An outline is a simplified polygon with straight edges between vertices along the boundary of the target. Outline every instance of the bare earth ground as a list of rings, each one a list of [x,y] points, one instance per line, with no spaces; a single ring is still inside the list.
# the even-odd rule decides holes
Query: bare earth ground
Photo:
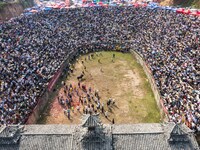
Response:
[[[88,55],[83,56],[79,58],[79,60],[75,65],[74,73],[69,76],[66,80],[66,84],[69,85],[70,83],[77,86],[77,76],[79,76],[83,70],[83,66],[80,60],[84,60],[84,64],[86,68],[84,80],[80,83],[87,85],[85,86],[90,87],[94,90],[98,90],[101,98],[100,102],[104,102],[105,110],[108,110],[106,103],[109,97],[114,98],[117,105],[112,107],[112,111],[108,113],[109,116],[107,120],[104,115],[100,113],[101,118],[103,123],[111,123],[111,120],[114,118],[116,124],[127,123],[138,123],[159,122],[161,121],[161,117],[149,83],[147,78],[142,68],[136,61],[136,60],[132,54],[125,54],[117,52],[106,52],[101,52],[103,56],[96,56],[96,53],[94,59],[85,61],[85,59]],[[79,113],[75,108],[74,113],[70,113],[72,117],[70,121],[64,113],[63,109],[58,102],[57,98],[55,98],[47,109],[39,123],[46,124],[76,124],[81,123],[82,109],[82,105]],[[60,97],[62,94],[65,97],[62,87],[59,92]],[[113,53],[115,53],[115,58],[113,63],[112,58]],[[99,58],[101,63],[98,62]],[[76,100],[78,103],[78,98]]]

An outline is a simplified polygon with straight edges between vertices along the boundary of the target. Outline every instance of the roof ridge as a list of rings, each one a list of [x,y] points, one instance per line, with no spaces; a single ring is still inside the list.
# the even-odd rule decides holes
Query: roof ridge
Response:
[[[100,126],[101,124],[101,123],[99,119],[99,114],[95,115],[85,115],[85,119],[86,118],[82,124],[83,127],[89,127]]]
[[[174,135],[184,135],[188,133],[185,133],[179,124],[175,124],[172,129],[171,133],[169,134]]]
[[[4,131],[7,126],[3,126],[0,130],[0,134]]]
[[[29,136],[34,135],[68,135],[69,136],[73,134],[60,133],[56,134],[57,133],[38,133],[40,134],[36,133],[35,134],[33,133],[28,134],[30,133],[22,133],[22,135],[27,136],[31,135]]]
[[[133,135],[140,134],[164,134],[166,132],[162,131],[164,132],[140,132],[128,133],[129,132],[125,133],[113,133],[113,135],[131,135],[135,134]]]

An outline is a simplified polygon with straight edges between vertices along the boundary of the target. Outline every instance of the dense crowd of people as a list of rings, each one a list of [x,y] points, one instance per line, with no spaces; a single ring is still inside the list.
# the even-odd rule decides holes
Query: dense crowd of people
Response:
[[[112,50],[119,49],[125,51],[133,49],[139,53],[147,63],[156,82],[169,117],[169,121],[180,122],[184,122],[192,129],[200,131],[200,101],[199,97],[200,93],[199,74],[200,68],[199,64],[200,56],[200,31],[199,27],[200,23],[200,19],[194,16],[188,16],[165,10],[142,8],[127,7],[110,7],[106,8],[102,7],[82,8],[55,10],[44,12],[40,12],[33,15],[19,17],[0,25],[0,102],[0,124],[24,124],[37,103],[38,98],[54,74],[61,66],[64,61],[68,58],[68,54],[72,53],[77,56],[84,53],[101,50]]]
[[[106,102],[106,106],[102,100],[101,99],[99,92],[96,88],[96,90],[90,87],[87,87],[87,85],[82,83],[79,80],[78,84],[72,84],[70,83],[69,85],[62,81],[63,89],[63,93],[59,93],[57,99],[60,105],[63,107],[64,113],[68,118],[69,120],[72,119],[72,113],[74,113],[76,111],[80,113],[81,114],[96,114],[96,115],[100,113],[103,114],[108,120],[108,112],[111,112],[113,106],[117,106],[115,104],[115,99],[114,99],[110,97]],[[112,123],[114,123],[114,119],[113,118]]]
[[[167,12],[158,11],[159,15],[154,15],[150,12],[146,12],[142,15],[146,15],[149,17],[144,17],[142,22],[140,22],[140,32],[136,33],[134,41],[134,49],[140,53],[147,63],[152,73],[158,87],[164,104],[167,110],[168,114],[169,120],[177,123],[184,122],[192,129],[200,131],[200,82],[199,74],[200,68],[199,62],[200,58],[200,29],[199,27],[200,23],[200,19],[195,18],[182,15],[178,15],[172,12],[165,13]]]

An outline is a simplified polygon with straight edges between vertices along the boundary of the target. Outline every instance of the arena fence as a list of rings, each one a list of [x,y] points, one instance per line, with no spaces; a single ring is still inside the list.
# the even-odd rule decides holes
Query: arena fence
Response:
[[[163,101],[160,95],[160,93],[157,87],[151,71],[150,70],[148,66],[145,62],[145,60],[143,60],[142,56],[137,52],[133,50],[130,50],[131,53],[134,54],[134,55],[136,58],[138,62],[139,63],[140,63],[143,68],[144,71],[147,76],[149,83],[150,81],[151,88],[153,92],[158,106],[162,117],[163,117],[164,121],[166,119],[168,119],[168,112],[164,106]]]

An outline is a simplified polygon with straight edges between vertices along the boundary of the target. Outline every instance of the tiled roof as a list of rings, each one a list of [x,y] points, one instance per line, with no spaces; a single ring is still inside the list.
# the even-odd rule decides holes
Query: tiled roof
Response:
[[[117,125],[113,126],[112,135],[113,133],[113,145],[114,149],[133,150],[131,149],[138,150],[199,150],[198,145],[191,131],[184,125],[176,125],[173,123],[162,124],[158,124],[154,123],[156,124],[144,124],[122,125]],[[170,142],[170,137],[171,139],[173,135],[174,142]]]
[[[26,135],[21,138],[20,143],[19,149],[22,150],[71,150],[72,147],[71,142],[72,144],[72,136],[70,135]]]
[[[149,150],[166,150],[167,146],[168,146],[166,140],[164,136],[164,134],[157,133],[143,134],[145,133],[139,134],[130,134],[126,133],[128,134],[114,134],[113,137],[113,142],[114,150]]]
[[[115,134],[131,133],[161,133],[165,132],[163,130],[162,124],[156,123],[153,123],[149,124],[126,124],[114,125],[112,128],[112,133]]]
[[[70,144],[72,141],[72,136],[68,135],[25,135],[21,137],[20,142],[19,144],[0,145],[0,150],[71,150],[71,144]]]
[[[77,128],[76,132],[73,135],[73,146],[72,150],[112,150],[112,139],[111,126],[106,126],[106,125],[101,128],[97,127],[96,130],[91,132],[92,131],[87,132],[89,131],[86,132],[87,129],[85,128]]]
[[[165,134],[159,133],[154,133],[156,134],[150,133],[152,134],[148,134],[142,133],[144,134],[114,134],[113,137],[113,142],[114,150],[194,150],[199,148],[194,146],[189,142],[182,142],[171,144],[169,144],[167,140],[164,135]]]
[[[33,134],[38,134],[36,135],[41,134],[72,134],[74,131],[76,127],[76,125],[55,125],[51,124],[53,125],[27,125],[25,126],[23,134],[25,135],[30,134],[28,135]]]
[[[199,149],[197,146],[196,148],[191,144],[193,143],[187,142],[181,142],[174,144],[170,144],[169,147],[170,145],[170,150],[199,150]]]
[[[22,132],[15,127],[11,126],[0,129],[0,150],[181,150],[199,150],[199,148],[192,132],[184,126],[180,125],[175,125],[171,123],[165,124],[148,124],[116,125],[104,125],[98,126],[93,130],[89,130],[83,126],[73,125],[72,126],[66,125],[25,125]],[[171,135],[176,136],[180,136],[179,140],[170,141]],[[182,135],[189,140],[182,140]],[[20,128],[24,126],[19,126]]]
[[[7,145],[0,145],[0,150],[20,150],[19,147],[19,145],[11,144]]]

